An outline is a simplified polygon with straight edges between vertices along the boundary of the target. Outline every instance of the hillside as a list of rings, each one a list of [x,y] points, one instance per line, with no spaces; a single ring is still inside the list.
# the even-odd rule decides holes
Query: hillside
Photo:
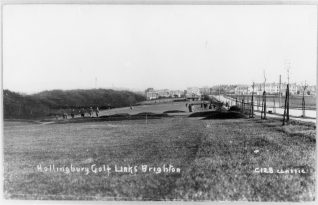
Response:
[[[45,91],[31,95],[24,95],[8,90],[3,90],[4,110],[4,119],[13,118],[32,118],[41,117],[58,114],[60,115],[63,111],[68,112],[72,109],[83,108],[99,106],[102,110],[108,107],[123,107],[136,104],[146,99],[144,96],[128,91],[117,91],[109,89],[92,89],[90,90],[65,90],[67,91],[59,90]]]

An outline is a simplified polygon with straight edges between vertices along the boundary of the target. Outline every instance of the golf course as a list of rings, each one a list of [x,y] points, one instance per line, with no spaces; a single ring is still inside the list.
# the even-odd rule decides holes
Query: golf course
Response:
[[[293,121],[283,127],[279,118],[262,120],[258,117],[248,118],[243,116],[223,118],[195,108],[194,113],[189,113],[184,102],[171,102],[136,106],[132,108],[126,107],[100,111],[100,117],[89,117],[81,118],[77,116],[73,119],[25,120],[10,119],[4,121],[4,193],[6,199],[46,199],[69,200],[159,200],[232,201],[313,201],[315,197],[315,167],[316,127],[314,123]]]

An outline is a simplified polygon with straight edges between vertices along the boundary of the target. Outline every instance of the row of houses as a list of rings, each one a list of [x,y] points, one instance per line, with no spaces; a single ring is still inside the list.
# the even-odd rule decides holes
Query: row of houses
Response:
[[[222,85],[224,86],[205,87],[201,88],[197,87],[189,87],[185,90],[172,90],[166,89],[156,90],[152,88],[148,88],[145,92],[147,99],[150,100],[164,98],[181,98],[179,97],[188,98],[199,98],[203,95],[219,94],[227,94],[246,95],[250,95],[253,93],[253,89],[252,85]],[[277,94],[285,95],[286,91],[287,85],[286,83],[265,83],[265,90],[267,94],[279,95]],[[291,95],[303,95],[303,88],[301,85],[294,83],[289,84],[289,90]],[[254,83],[254,95],[262,95],[264,90],[264,83]],[[316,86],[308,86],[306,89],[305,95],[316,95]]]
[[[182,98],[180,97],[187,98],[199,98],[201,95],[200,88],[196,87],[190,87],[186,89],[188,90],[172,90],[166,89],[156,90],[152,88],[148,88],[145,92],[145,94],[147,98],[147,100],[150,100],[164,98]]]
[[[184,95],[184,91],[178,90],[171,90],[167,89],[155,90],[152,88],[148,88],[145,92],[147,99],[150,100],[162,98],[178,97],[179,98],[183,96]]]
[[[287,87],[287,83],[280,83],[282,84],[276,83],[266,83],[265,86],[265,90],[267,94],[278,94],[285,95]],[[253,93],[253,89],[252,85],[239,85],[241,86],[237,86],[234,90],[234,93],[238,95],[249,95]],[[303,88],[302,86],[295,83],[291,83],[293,84],[289,84],[289,91],[291,95],[298,95],[303,94]],[[258,95],[262,95],[264,91],[264,83],[257,83],[255,84],[254,85],[254,94]],[[316,86],[308,86],[305,91],[305,95],[315,95],[316,93]]]

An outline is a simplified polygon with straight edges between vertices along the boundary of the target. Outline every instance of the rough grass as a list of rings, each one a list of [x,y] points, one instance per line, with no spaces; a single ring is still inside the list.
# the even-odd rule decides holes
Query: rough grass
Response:
[[[142,173],[135,175],[115,173],[108,177],[103,174],[96,175],[72,174],[68,175],[60,173],[41,173],[36,171],[36,165],[41,164],[47,165],[52,164],[59,166],[72,164],[78,166],[95,164],[123,165],[121,166],[146,164],[150,166],[159,166],[171,164],[184,170],[194,158],[201,141],[201,135],[196,129],[201,123],[168,118],[149,121],[147,125],[144,121],[124,121],[112,123],[95,123],[57,124],[10,128],[5,128],[5,180],[4,185],[6,198],[33,199],[93,199],[148,200],[174,199],[172,194],[175,187],[175,183],[181,174],[167,174]]]
[[[315,127],[298,124],[296,131],[292,129],[292,124],[289,131],[297,134],[291,135],[284,131],[278,129],[275,121],[265,121],[246,119],[208,120],[199,120],[195,118],[177,117],[148,120],[147,124],[142,120],[106,122],[94,122],[59,124],[25,124],[10,127],[10,123],[5,123],[4,132],[4,192],[6,198],[15,199],[68,199],[91,200],[219,200],[226,201],[230,200],[267,201],[314,201],[315,187],[315,142],[296,133],[297,130],[315,131]],[[150,166],[159,166],[170,164],[181,169],[181,174],[161,173],[138,173],[134,174],[112,173],[109,177],[106,173],[85,175],[81,173],[66,174],[62,173],[43,173],[36,171],[36,165],[40,164],[45,165],[53,164],[57,166],[70,165],[71,163],[76,166],[89,166],[93,164],[99,165],[104,164],[125,166],[146,164]],[[255,168],[268,168],[269,166],[275,169],[304,168],[311,171],[306,174],[278,174],[254,173]]]
[[[255,124],[253,121],[242,119],[240,120],[225,120],[221,121],[217,120],[204,121],[207,127],[207,137],[203,140],[193,164],[182,179],[188,179],[179,181],[178,191],[182,197],[191,200],[239,200],[262,201],[302,201],[313,200],[315,195],[315,144],[307,140],[295,136],[289,137],[284,133],[276,131],[261,124]],[[282,174],[254,173],[255,168],[268,168],[271,167],[275,170],[279,169],[296,168],[305,168],[310,173],[301,175],[293,174]],[[256,154],[255,150],[259,150]]]

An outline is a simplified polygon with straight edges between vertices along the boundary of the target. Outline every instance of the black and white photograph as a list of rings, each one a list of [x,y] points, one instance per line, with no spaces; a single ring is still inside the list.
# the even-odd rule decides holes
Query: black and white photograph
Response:
[[[133,3],[109,1],[43,3],[39,1],[28,3],[21,1],[6,1],[1,3],[2,138],[3,196],[5,200],[140,201],[257,202],[314,202],[316,198],[316,168],[317,164],[316,141],[317,29],[317,4],[283,2],[275,4],[240,2],[223,4],[205,0],[200,3],[156,1],[152,3],[138,2]]]

